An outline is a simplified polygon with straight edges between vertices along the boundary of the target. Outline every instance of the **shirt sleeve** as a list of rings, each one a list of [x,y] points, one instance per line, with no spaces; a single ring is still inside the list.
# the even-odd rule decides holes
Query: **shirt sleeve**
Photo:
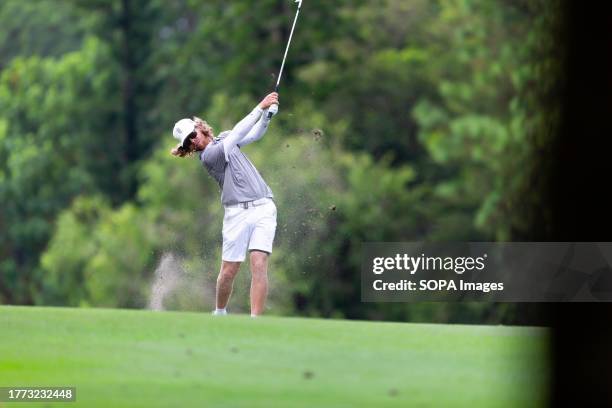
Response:
[[[262,116],[263,110],[257,106],[244,118],[236,124],[229,134],[221,141],[224,146],[225,159],[228,160],[230,152],[240,143]]]
[[[248,133],[238,144],[239,147],[241,147],[249,144],[260,139],[265,133],[271,120],[267,116],[267,108],[263,113],[259,120],[251,129]]]

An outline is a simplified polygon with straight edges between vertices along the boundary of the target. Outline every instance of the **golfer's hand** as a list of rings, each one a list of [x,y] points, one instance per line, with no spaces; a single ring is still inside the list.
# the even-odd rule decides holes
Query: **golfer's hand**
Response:
[[[270,107],[271,105],[275,104],[279,105],[278,98],[278,93],[274,92],[273,92],[269,94],[260,102],[259,107],[262,109],[266,109]]]

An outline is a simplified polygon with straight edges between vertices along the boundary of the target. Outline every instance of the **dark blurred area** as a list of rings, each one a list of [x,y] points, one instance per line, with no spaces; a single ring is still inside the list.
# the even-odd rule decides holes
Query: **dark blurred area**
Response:
[[[584,3],[568,0],[563,7],[565,27],[560,41],[566,48],[565,84],[561,124],[552,155],[551,183],[548,198],[552,210],[553,228],[550,238],[556,241],[612,241],[609,190],[612,164],[609,139],[612,134],[612,19],[606,3]],[[553,328],[553,383],[552,402],[554,406],[612,406],[612,303],[559,303],[552,305],[543,305],[543,311],[548,314]]]

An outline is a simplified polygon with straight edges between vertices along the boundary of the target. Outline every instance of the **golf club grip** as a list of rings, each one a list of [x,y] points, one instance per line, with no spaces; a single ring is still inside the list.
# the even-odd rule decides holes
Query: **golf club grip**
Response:
[[[278,105],[276,104],[272,104],[274,105],[271,105],[268,111],[268,119],[271,119],[274,114],[278,111]]]
[[[271,119],[273,115],[277,113],[278,109],[278,105],[276,104],[272,104],[274,105],[271,105],[268,111],[268,119]],[[277,83],[274,89],[274,92],[278,93],[279,84],[278,80]],[[280,82],[280,77],[279,80]]]

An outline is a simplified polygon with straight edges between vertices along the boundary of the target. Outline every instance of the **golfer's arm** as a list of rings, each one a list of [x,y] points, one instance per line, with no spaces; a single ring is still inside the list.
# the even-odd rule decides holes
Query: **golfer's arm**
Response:
[[[238,141],[238,146],[241,147],[249,144],[260,139],[264,135],[267,130],[270,120],[267,116],[267,110],[264,110],[263,114],[259,120],[252,128],[244,138],[239,142]]]
[[[235,125],[228,136],[223,139],[224,149],[226,153],[226,159],[227,161],[227,156],[236,145],[240,143],[253,127],[261,117],[264,111],[258,106],[251,111],[248,115]]]

